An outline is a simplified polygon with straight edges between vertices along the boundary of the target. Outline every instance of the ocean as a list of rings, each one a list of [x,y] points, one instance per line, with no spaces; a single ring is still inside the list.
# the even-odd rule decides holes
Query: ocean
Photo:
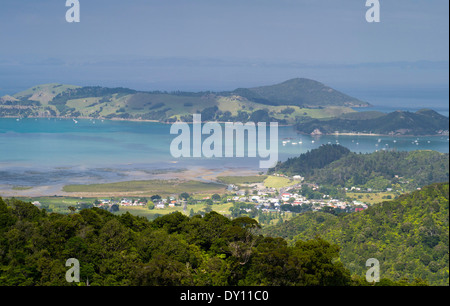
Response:
[[[0,118],[0,185],[5,188],[13,186],[38,186],[97,183],[144,179],[150,179],[157,174],[181,171],[185,169],[202,168],[214,170],[235,169],[237,174],[243,170],[265,171],[259,168],[260,158],[184,158],[178,159],[171,156],[170,145],[176,135],[170,135],[170,125],[161,123],[147,122],[100,120],[88,120],[28,118],[22,119]],[[340,144],[355,152],[367,153],[379,150],[389,150],[394,149],[403,151],[420,150],[433,150],[445,153],[449,152],[449,136],[419,137],[332,136],[316,137],[298,134],[292,127],[279,127],[278,149],[279,153],[279,160],[284,161],[325,144]]]

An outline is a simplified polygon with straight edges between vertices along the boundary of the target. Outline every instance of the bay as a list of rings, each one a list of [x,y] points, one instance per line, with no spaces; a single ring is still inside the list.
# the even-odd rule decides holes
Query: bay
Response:
[[[174,172],[195,168],[222,171],[226,169],[234,170],[237,175],[242,171],[246,170],[259,172],[259,158],[189,158],[175,159],[170,152],[170,145],[176,135],[170,135],[170,125],[152,122],[100,120],[88,120],[29,118],[22,119],[8,118],[0,118],[0,186],[38,186],[108,182],[150,178],[157,174]],[[279,153],[279,160],[284,161],[325,144],[340,144],[355,152],[368,153],[380,150],[389,150],[394,149],[402,151],[421,150],[433,150],[445,153],[449,152],[449,136],[418,137],[358,136],[324,136],[316,137],[298,134],[291,126],[279,127],[278,149]]]

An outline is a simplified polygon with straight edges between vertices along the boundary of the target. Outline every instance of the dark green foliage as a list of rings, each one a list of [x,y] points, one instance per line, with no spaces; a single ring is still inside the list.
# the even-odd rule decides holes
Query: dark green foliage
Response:
[[[341,133],[368,133],[390,135],[437,135],[441,130],[449,131],[449,118],[431,110],[422,110],[415,113],[399,111],[383,115],[379,115],[370,113],[365,117],[361,114],[356,115],[346,114],[342,118],[328,119],[313,119],[302,122],[296,125],[297,130],[302,133],[309,134],[318,129],[324,134],[330,134],[338,131]]]
[[[394,187],[399,183],[402,189],[411,191],[422,186],[440,182],[447,182],[449,179],[449,155],[431,151],[414,151],[410,152],[382,151],[368,154],[363,154],[351,153],[323,168],[316,171],[308,178],[321,184],[326,184],[349,187],[358,186],[375,190],[384,190],[388,187]]]
[[[201,112],[202,120],[203,121],[209,121],[214,120],[216,116],[216,112],[219,110],[217,106],[212,106],[214,107],[206,108]]]
[[[115,286],[136,285],[167,286],[190,285],[208,286],[239,285],[347,285],[352,284],[349,272],[334,260],[339,256],[337,246],[330,244],[319,238],[290,246],[282,239],[264,238],[256,233],[260,227],[254,219],[243,217],[232,220],[214,212],[208,213],[203,217],[199,216],[188,217],[180,213],[163,216],[150,223],[147,219],[129,214],[115,215],[98,208],[86,209],[68,215],[50,214],[38,209],[31,204],[15,200],[0,200],[0,285],[26,285],[59,286],[70,285],[65,279],[67,258],[77,258],[80,262],[81,281],[83,285],[89,280],[90,285]]]
[[[340,260],[351,272],[363,277],[366,272],[365,261],[371,258],[377,258],[381,264],[381,277],[399,281],[406,278],[412,283],[416,279],[423,279],[434,285],[449,285],[449,214],[449,183],[442,183],[429,186],[408,195],[402,196],[395,200],[375,205],[363,212],[337,216],[327,213],[306,213],[280,225],[264,229],[266,235],[285,238],[293,243],[299,240],[307,240],[319,235],[325,239],[340,246]]]
[[[270,122],[272,119],[269,115],[267,110],[263,109],[265,110],[260,110],[254,111],[251,115],[249,119],[250,122],[256,122],[254,123],[263,122]]]
[[[319,148],[311,150],[306,153],[294,158],[290,158],[286,161],[282,163],[280,162],[275,168],[269,169],[269,174],[274,173],[283,173],[289,175],[296,175],[309,176],[313,174],[316,169],[321,169],[335,161],[336,161],[349,154],[350,154],[350,150],[342,146],[338,145],[324,145]]]
[[[323,185],[346,187],[354,187],[370,188],[383,191],[389,187],[411,191],[417,188],[434,183],[445,182],[449,181],[449,155],[433,151],[413,151],[409,152],[383,151],[365,154],[354,153],[339,145],[324,145],[317,149],[309,151],[296,158],[289,159],[285,162],[279,164],[274,168],[269,170],[269,173],[283,173],[289,175],[300,175],[305,176],[307,180]]]

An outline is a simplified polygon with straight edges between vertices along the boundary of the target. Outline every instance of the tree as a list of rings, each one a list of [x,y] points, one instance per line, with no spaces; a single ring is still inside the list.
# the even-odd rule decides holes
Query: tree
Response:
[[[111,213],[117,212],[121,209],[120,208],[118,204],[115,204],[111,205],[111,206],[109,210]]]
[[[213,194],[211,197],[212,200],[215,201],[220,201],[221,200],[221,196],[218,194]]]
[[[184,192],[180,194],[179,197],[179,198],[183,200],[187,200],[191,197],[190,196],[188,193]]]
[[[151,201],[153,201],[153,202],[161,200],[161,196],[159,195],[155,195],[151,196]]]

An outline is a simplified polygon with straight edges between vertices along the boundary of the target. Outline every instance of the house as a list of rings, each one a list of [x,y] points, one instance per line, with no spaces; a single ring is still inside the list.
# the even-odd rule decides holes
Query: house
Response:
[[[270,198],[267,200],[271,203],[278,203],[279,201],[279,199],[275,198]]]
[[[165,208],[165,204],[163,203],[159,203],[155,205],[155,208],[158,209],[164,209]]]
[[[299,181],[303,181],[304,179],[305,178],[299,175],[295,175],[294,177],[293,175],[293,180]]]
[[[35,207],[40,207],[41,205],[42,204],[38,201],[34,201],[33,203],[32,201],[32,205],[37,206]]]
[[[133,204],[132,200],[125,198],[121,200],[120,204],[123,206],[131,206]]]
[[[282,197],[282,201],[286,202],[290,200],[289,199],[293,196],[289,193],[284,193],[280,196]]]

